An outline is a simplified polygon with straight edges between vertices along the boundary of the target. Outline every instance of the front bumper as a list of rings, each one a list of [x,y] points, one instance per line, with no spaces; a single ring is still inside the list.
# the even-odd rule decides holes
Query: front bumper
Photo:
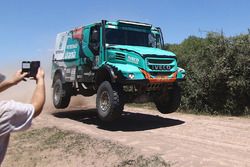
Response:
[[[108,63],[114,67],[114,65],[117,69],[117,71],[120,71],[118,75],[117,74],[117,78],[120,82],[135,83],[141,82],[154,83],[172,83],[182,81],[186,80],[185,79],[185,70],[181,68],[177,67],[177,70],[173,72],[163,72],[155,74],[153,73],[155,72],[148,72],[143,69],[137,67],[129,64],[114,64]]]

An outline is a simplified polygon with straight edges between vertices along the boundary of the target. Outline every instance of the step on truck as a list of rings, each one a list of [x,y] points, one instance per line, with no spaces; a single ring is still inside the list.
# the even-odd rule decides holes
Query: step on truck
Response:
[[[181,95],[181,91],[178,82],[185,80],[185,70],[177,66],[177,59],[175,54],[163,49],[164,40],[160,27],[154,27],[150,24],[121,20],[113,22],[102,20],[101,22],[80,27],[64,32],[57,34],[52,63],[52,73],[53,103],[56,108],[60,109],[65,108],[69,105],[71,97],[76,95],[91,96],[96,94],[96,107],[99,118],[103,121],[112,121],[116,119],[121,115],[126,103],[137,103],[154,102],[158,111],[165,114],[175,112],[180,105]]]

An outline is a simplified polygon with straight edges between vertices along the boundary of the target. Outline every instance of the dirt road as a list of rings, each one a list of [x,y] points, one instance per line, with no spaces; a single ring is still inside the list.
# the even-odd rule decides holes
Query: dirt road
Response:
[[[250,166],[250,119],[245,118],[225,117],[198,116],[194,115],[175,113],[167,115],[160,114],[156,111],[147,109],[131,108],[126,107],[123,115],[121,119],[112,125],[104,125],[97,119],[95,109],[88,107],[76,107],[69,110],[57,110],[50,109],[46,112],[34,122],[35,126],[42,127],[46,126],[51,127],[55,126],[61,129],[74,131],[80,133],[85,133],[98,138],[112,140],[128,146],[131,146],[145,154],[158,154],[167,162],[174,166],[222,166],[241,166],[245,167]]]
[[[70,105],[76,107],[64,110],[55,110],[50,104],[46,104],[45,110],[41,116],[34,121],[34,127],[57,127],[63,130],[72,130],[76,132],[88,134],[98,138],[112,140],[128,146],[133,147],[144,154],[159,154],[166,162],[170,162],[174,166],[188,166],[239,166],[246,167],[250,166],[250,118],[222,117],[200,116],[176,113],[165,115],[161,114],[157,111],[140,108],[125,108],[125,112],[120,120],[112,125],[103,125],[96,117],[96,113],[94,107],[94,98],[84,99],[78,97],[74,97]],[[11,99],[15,96],[15,100],[21,100],[25,102],[29,101],[30,97],[28,96],[23,97],[26,91],[25,87],[34,86],[32,82],[29,84],[23,84],[2,93],[0,99]],[[51,92],[48,88],[47,93],[49,98]],[[47,102],[50,103],[52,99],[47,99]]]

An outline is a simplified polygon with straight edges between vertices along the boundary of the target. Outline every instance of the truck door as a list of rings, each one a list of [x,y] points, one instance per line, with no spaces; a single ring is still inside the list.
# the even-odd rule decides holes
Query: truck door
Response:
[[[93,54],[94,56],[92,64],[93,65],[93,69],[97,69],[99,64],[100,50],[100,26],[98,25],[94,26],[90,29],[90,31],[89,48]]]

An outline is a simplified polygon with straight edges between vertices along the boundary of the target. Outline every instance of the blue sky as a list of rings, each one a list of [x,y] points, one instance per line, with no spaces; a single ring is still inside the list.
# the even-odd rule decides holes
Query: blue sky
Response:
[[[1,53],[0,70],[11,67],[19,69],[21,60],[41,60],[43,65],[50,61],[55,41],[55,37],[57,33],[68,30],[75,27],[99,21],[102,19],[113,20],[124,19],[136,21],[146,22],[162,28],[166,43],[179,43],[190,35],[205,36],[206,31],[219,31],[223,30],[227,36],[231,36],[243,33],[247,33],[248,28],[250,28],[250,0],[156,0],[108,0],[104,1],[98,0],[93,1],[81,0],[20,0],[6,0],[1,2],[0,7],[0,47]]]

